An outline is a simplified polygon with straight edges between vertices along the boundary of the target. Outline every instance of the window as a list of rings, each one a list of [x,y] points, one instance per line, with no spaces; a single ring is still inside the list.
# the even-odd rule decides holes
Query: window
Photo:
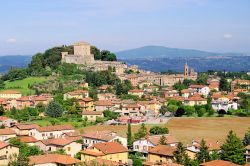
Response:
[[[70,151],[71,149],[71,147],[68,147],[67,150]]]
[[[43,132],[42,136],[44,137],[45,135]]]

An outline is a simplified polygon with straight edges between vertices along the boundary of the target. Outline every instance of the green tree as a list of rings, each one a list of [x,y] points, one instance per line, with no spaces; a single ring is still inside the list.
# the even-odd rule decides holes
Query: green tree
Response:
[[[243,145],[246,146],[250,145],[250,127],[247,132],[245,134],[243,140]]]
[[[147,129],[144,123],[142,123],[137,133],[136,132],[134,136],[135,140],[136,140],[146,137],[148,134]]]
[[[3,80],[1,78],[0,81],[0,89],[4,89],[5,88],[5,84]]]
[[[48,107],[46,113],[48,115],[51,117],[58,118],[56,117],[61,117],[63,112],[63,110],[61,106],[58,102],[54,101],[51,101],[48,105]]]
[[[187,163],[189,159],[187,154],[185,148],[181,142],[179,142],[177,146],[175,153],[174,151],[174,156],[176,163],[180,164],[184,164],[183,165]]]
[[[131,125],[132,124],[128,123],[127,136],[127,143],[129,150],[133,145],[133,141],[132,136]]]
[[[119,114],[109,110],[104,110],[106,111],[103,111],[104,117],[108,119],[109,120],[113,119],[117,119],[118,115]]]
[[[0,115],[1,117],[4,113],[5,112],[3,107],[4,106],[0,105]]]
[[[165,114],[168,110],[167,106],[166,105],[162,105],[160,109],[159,108],[159,112],[161,115],[165,115]]]
[[[200,143],[200,147],[199,151],[200,150],[196,155],[197,160],[201,163],[204,162],[210,161],[210,157],[208,149],[208,145],[207,147],[205,140],[203,138]]]
[[[220,79],[219,86],[220,91],[229,91],[230,89],[229,88],[229,84],[225,77],[223,77]]]
[[[226,141],[221,147],[222,152],[221,155],[221,159],[233,162],[233,163],[243,165],[245,163],[244,152],[245,152],[244,147],[241,141],[232,130],[231,130],[228,135]]]
[[[167,145],[167,139],[163,134],[160,138],[159,143],[161,145]]]
[[[94,59],[97,60],[101,60],[102,56],[101,58],[101,53],[99,49],[97,47],[93,46],[91,46],[91,55],[92,53],[94,55]]]
[[[149,132],[152,136],[153,135],[168,134],[169,132],[168,128],[164,127],[156,126],[152,126],[154,127],[150,128]]]

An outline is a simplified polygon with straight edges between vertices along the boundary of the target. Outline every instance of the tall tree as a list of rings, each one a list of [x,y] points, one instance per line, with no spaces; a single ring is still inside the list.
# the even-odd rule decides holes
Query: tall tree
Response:
[[[134,137],[136,140],[146,137],[148,134],[147,129],[144,123],[142,123],[137,133],[135,133]]]
[[[185,149],[182,143],[180,141],[177,146],[177,148],[175,152],[174,151],[174,156],[176,163],[180,164],[184,164],[182,165],[186,164],[189,159]]]
[[[244,147],[241,141],[232,130],[231,130],[228,135],[226,141],[221,147],[222,152],[221,155],[221,159],[233,162],[233,163],[243,165],[245,163],[244,152],[245,152]]]
[[[132,147],[133,143],[132,136],[131,125],[132,124],[128,123],[127,136],[127,144],[129,149]]]
[[[220,79],[219,86],[220,91],[229,91],[229,84],[225,77],[223,77]]]
[[[243,143],[245,147],[246,146],[250,145],[250,127],[247,132],[246,131],[245,135],[243,139]]]
[[[4,113],[4,109],[2,105],[0,105],[0,115],[1,117]]]
[[[208,148],[208,146],[207,146],[205,141],[203,138],[200,143],[200,150],[196,155],[196,156],[197,159],[200,163],[209,161],[210,159]]]
[[[48,115],[55,118],[58,117],[62,116],[63,110],[61,106],[58,102],[54,101],[51,101],[48,106],[46,113]]]

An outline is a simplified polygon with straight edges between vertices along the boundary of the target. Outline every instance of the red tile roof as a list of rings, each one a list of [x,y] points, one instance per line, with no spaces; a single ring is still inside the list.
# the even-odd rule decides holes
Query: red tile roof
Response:
[[[108,130],[104,131],[106,130],[102,131],[95,131],[86,133],[85,132],[82,136],[86,138],[90,138],[98,140],[108,141],[112,140],[115,136],[116,134],[113,132]]]
[[[201,163],[200,166],[239,166],[239,165],[232,163],[228,161],[218,160],[212,160],[214,161],[204,162],[206,163]]]
[[[37,128],[38,131],[43,132],[53,131],[68,130],[74,130],[74,127],[70,125],[54,125],[56,126],[51,126],[41,127]]]
[[[195,88],[199,89],[200,88],[204,88],[206,86],[204,85],[197,85],[193,84],[195,85],[190,85],[189,88]]]
[[[79,160],[66,155],[54,154],[44,154],[46,155],[30,156],[29,159],[30,160],[29,163],[31,165],[46,164],[51,163],[55,163],[67,165],[80,163],[81,161]]]
[[[111,100],[98,100],[100,101],[96,101],[95,104],[97,106],[114,106],[114,105]]]
[[[10,144],[5,142],[0,141],[0,149],[4,148]]]
[[[149,150],[149,153],[158,155],[169,156],[173,157],[174,151],[175,153],[176,148],[171,146],[165,145],[158,145],[153,148]]]
[[[6,91],[1,91],[0,94],[21,94],[21,92],[16,90],[4,90]]]
[[[86,90],[76,90],[74,91],[69,92],[66,94],[75,95],[79,95],[84,94],[89,92]]]
[[[16,127],[17,128],[21,130],[28,130],[36,128],[39,128],[40,126],[36,124],[17,124]]]
[[[11,135],[16,134],[14,130],[7,128],[3,129],[0,129],[0,135]]]
[[[121,143],[113,142],[108,142],[104,143],[98,143],[93,145],[93,147],[101,151],[102,153],[107,154],[112,154],[119,153],[128,152],[128,149],[120,144]]]
[[[20,142],[27,143],[33,143],[39,141],[35,138],[30,136],[24,136],[20,137]]]
[[[141,93],[145,91],[138,89],[132,89],[134,90],[130,90],[127,92],[136,93]]]
[[[54,138],[56,139],[51,139],[41,140],[42,143],[46,145],[52,145],[61,146],[65,146],[71,143],[77,141],[75,139],[65,138]]]
[[[201,95],[197,94],[194,95],[186,99],[183,100],[190,101],[206,101],[207,99],[201,97]]]

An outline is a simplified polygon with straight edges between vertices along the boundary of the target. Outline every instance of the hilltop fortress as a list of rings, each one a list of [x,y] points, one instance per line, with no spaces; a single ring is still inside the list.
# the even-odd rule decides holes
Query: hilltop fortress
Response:
[[[121,80],[130,80],[133,86],[137,86],[138,85],[142,82],[147,82],[152,84],[156,84],[162,86],[171,86],[178,82],[183,82],[184,79],[189,79],[196,80],[198,75],[191,67],[190,69],[188,65],[186,62],[184,69],[184,73],[182,74],[173,74],[169,75],[156,73],[139,69],[138,70],[138,66],[132,65],[134,66],[127,66],[124,62],[114,61],[105,61],[95,60],[93,54],[91,54],[91,46],[89,43],[85,42],[78,42],[73,45],[74,49],[74,54],[68,54],[68,52],[63,52],[61,53],[62,59],[62,63],[71,63],[85,66],[81,68],[93,71],[102,71],[107,70],[110,68],[116,73]],[[127,70],[131,70],[135,72],[132,74],[127,74],[126,71],[129,71]]]

